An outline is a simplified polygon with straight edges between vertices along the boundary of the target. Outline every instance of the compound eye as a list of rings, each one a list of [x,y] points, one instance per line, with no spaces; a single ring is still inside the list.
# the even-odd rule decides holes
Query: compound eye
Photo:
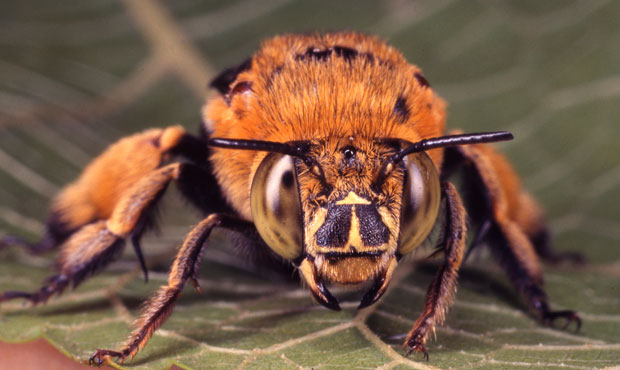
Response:
[[[404,255],[410,252],[421,244],[429,234],[435,223],[439,208],[441,196],[439,178],[433,162],[426,153],[421,152],[408,155],[404,158],[405,172],[405,181],[403,191],[403,203],[401,209],[401,218],[399,252]]]
[[[300,200],[293,159],[291,156],[274,153],[270,153],[263,159],[254,176],[251,189],[251,210],[254,223],[260,235],[272,250],[285,259],[294,259],[300,256],[302,251],[302,217]]]

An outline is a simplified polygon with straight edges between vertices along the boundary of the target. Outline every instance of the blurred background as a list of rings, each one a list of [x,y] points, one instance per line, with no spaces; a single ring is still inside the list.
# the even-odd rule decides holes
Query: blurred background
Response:
[[[49,199],[112,141],[148,127],[162,127],[177,123],[197,131],[208,82],[221,70],[244,60],[268,37],[287,32],[357,30],[381,36],[402,51],[409,61],[421,67],[434,89],[449,102],[448,126],[466,131],[510,130],[516,139],[500,146],[522,174],[524,184],[545,207],[557,250],[582,252],[591,263],[579,268],[570,265],[548,268],[547,285],[554,307],[579,310],[585,322],[581,334],[540,328],[497,268],[472,260],[465,267],[457,302],[445,326],[430,345],[431,365],[442,367],[505,367],[569,365],[575,369],[616,365],[620,356],[620,155],[620,2],[611,0],[487,1],[429,0],[340,1],[248,0],[217,1],[69,0],[60,2],[4,0],[0,6],[0,234],[11,233],[33,240],[42,235]],[[200,368],[207,360],[233,367],[248,361],[258,367],[330,366],[351,365],[399,367],[419,364],[402,357],[398,335],[406,332],[419,312],[424,291],[433,271],[425,268],[407,275],[369,317],[359,318],[353,308],[337,315],[312,305],[307,293],[293,285],[289,294],[235,265],[225,253],[226,240],[220,237],[221,251],[208,252],[206,280],[216,286],[238,279],[266,290],[208,293],[206,302],[190,297],[179,305],[181,310],[199,312],[206,321],[189,329],[181,317],[166,328],[130,366],[160,368],[173,363]],[[170,253],[199,216],[173,195],[167,198],[160,236],[149,238],[145,251],[156,274],[146,287],[137,272],[133,252],[106,273],[47,307],[29,311],[11,303],[0,309],[0,340],[29,340],[42,335],[68,354],[84,360],[95,347],[113,346],[124,338],[139,302],[164,281]],[[50,257],[32,257],[13,247],[0,251],[0,289],[34,289],[49,272]],[[325,335],[324,341],[292,344],[279,351],[274,346],[346,323],[359,323]],[[253,361],[248,359],[251,348],[272,349]],[[247,317],[243,313],[280,309],[279,314]],[[227,356],[203,343],[219,348],[236,349]],[[109,303],[111,296],[122,303]]]

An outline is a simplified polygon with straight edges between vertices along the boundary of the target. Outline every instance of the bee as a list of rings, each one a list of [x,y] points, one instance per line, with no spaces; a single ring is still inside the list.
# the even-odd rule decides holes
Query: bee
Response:
[[[327,289],[329,284],[366,288],[358,308],[371,306],[383,296],[402,257],[411,253],[427,238],[438,219],[444,220],[440,250],[444,259],[428,289],[422,311],[405,340],[408,353],[419,352],[429,359],[425,346],[429,333],[442,323],[455,294],[458,272],[465,255],[468,220],[464,204],[470,205],[469,219],[479,226],[471,248],[485,243],[539,319],[548,326],[559,317],[580,326],[581,320],[574,311],[551,311],[543,285],[540,258],[554,262],[565,257],[552,251],[541,209],[520,185],[519,177],[506,159],[487,143],[513,139],[509,132],[464,133],[445,131],[445,102],[435,93],[419,68],[407,62],[400,52],[377,38],[351,31],[321,34],[284,35],[265,41],[253,56],[237,66],[227,69],[210,83],[215,92],[202,110],[203,122],[199,136],[187,133],[181,126],[152,129],[119,140],[94,160],[76,181],[64,188],[52,203],[45,236],[36,244],[23,243],[35,251],[59,248],[56,273],[36,292],[8,291],[0,294],[0,301],[21,298],[36,304],[79,284],[112,261],[130,239],[146,278],[147,272],[139,240],[153,224],[153,210],[171,181],[177,183],[185,197],[206,215],[186,236],[170,269],[168,284],[160,288],[145,304],[128,340],[117,350],[97,349],[89,362],[99,366],[104,360],[133,358],[169,316],[187,281],[199,289],[197,272],[211,232],[216,227],[239,232],[254,253],[291,264],[318,304],[339,311],[339,300]],[[464,173],[463,198],[449,179],[457,171]]]

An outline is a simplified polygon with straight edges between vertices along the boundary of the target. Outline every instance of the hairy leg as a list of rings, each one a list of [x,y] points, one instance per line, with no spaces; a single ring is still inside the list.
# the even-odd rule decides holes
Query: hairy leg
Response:
[[[564,258],[576,259],[578,254],[558,254],[551,249],[542,212],[529,194],[522,189],[517,175],[506,159],[488,145],[476,144],[447,150],[447,156],[451,156],[452,162],[459,162],[463,165],[467,177],[466,188],[468,208],[478,208],[469,214],[487,225],[481,238],[476,238],[476,242],[487,242],[493,255],[503,267],[516,289],[525,296],[529,306],[535,310],[537,315],[545,325],[551,325],[556,318],[565,318],[568,325],[574,321],[579,328],[581,321],[574,311],[550,311],[547,296],[543,288],[544,282],[539,257],[556,263]],[[540,235],[546,235],[541,240]]]
[[[45,302],[52,294],[60,294],[70,283],[75,287],[86,278],[106,265],[121,251],[124,245],[124,239],[130,235],[148,207],[154,202],[165,189],[169,182],[178,177],[182,167],[180,163],[174,163],[156,170],[144,177],[125,192],[117,204],[109,219],[91,223],[81,228],[76,232],[63,244],[56,262],[60,274],[50,277],[39,291],[33,293],[9,291],[0,294],[0,302],[11,299],[22,298],[29,300],[34,304]]]
[[[527,237],[516,224],[506,220],[498,221],[489,233],[489,240],[492,246],[491,253],[499,262],[518,291],[524,295],[530,307],[534,309],[539,319],[547,326],[551,326],[556,319],[564,319],[566,328],[571,322],[575,322],[578,331],[581,325],[581,319],[575,312],[570,310],[552,311],[549,306],[548,297],[543,288],[544,282],[542,272],[537,262],[534,248]]]
[[[447,229],[445,235],[444,250],[444,262],[429,286],[426,296],[424,309],[406,338],[405,345],[409,347],[408,354],[415,351],[423,353],[427,360],[428,356],[425,345],[429,333],[434,331],[436,326],[444,322],[446,312],[453,301],[456,288],[458,272],[463,256],[467,231],[466,226],[466,214],[460,197],[452,184],[445,182],[442,186],[442,195],[446,202]]]
[[[253,230],[253,224],[233,217],[221,214],[211,214],[197,225],[187,236],[178,252],[169,274],[168,285],[161,287],[145,304],[141,315],[133,324],[135,329],[120,350],[116,351],[112,350],[99,349],[90,357],[90,363],[99,366],[107,359],[111,357],[116,357],[122,362],[128,357],[133,358],[139,350],[143,348],[156,330],[160,327],[173,311],[176,301],[188,280],[199,290],[197,279],[202,255],[205,249],[209,235],[214,227],[223,227],[242,232]]]
[[[9,235],[0,237],[0,249],[10,245],[17,245],[25,248],[34,253],[40,253],[60,247],[70,236],[89,223],[108,219],[122,196],[134,183],[158,168],[172,157],[181,156],[191,156],[199,159],[196,163],[206,162],[206,142],[186,133],[180,125],[164,128],[149,129],[121,139],[111,145],[88,165],[77,179],[63,188],[53,199],[46,223],[46,233],[38,242],[30,242],[18,237]]]

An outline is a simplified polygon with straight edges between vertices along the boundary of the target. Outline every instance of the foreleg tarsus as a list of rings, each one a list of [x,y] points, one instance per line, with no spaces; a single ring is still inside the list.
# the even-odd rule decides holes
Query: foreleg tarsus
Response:
[[[407,356],[413,352],[421,352],[428,361],[428,354],[425,345],[429,333],[434,331],[436,326],[444,322],[446,312],[453,301],[457,282],[458,271],[461,264],[465,247],[465,241],[467,233],[465,211],[460,197],[452,184],[445,182],[442,186],[442,193],[447,205],[447,229],[444,248],[444,262],[435,276],[428,289],[423,312],[416,321],[406,339],[405,344],[408,348]]]
[[[83,227],[79,232],[72,235],[63,247],[63,251],[58,261],[59,274],[47,278],[43,286],[37,291],[32,293],[11,291],[0,294],[0,302],[12,299],[21,298],[28,300],[33,304],[45,303],[52,295],[62,293],[68,285],[76,286],[87,277],[111,261],[123,247],[123,241],[107,229],[103,220]]]
[[[219,226],[235,230],[242,230],[247,227],[247,222],[222,214],[211,214],[197,225],[186,237],[176,257],[169,274],[168,285],[161,287],[145,304],[140,316],[132,325],[136,328],[119,351],[99,349],[91,356],[89,363],[100,366],[107,358],[116,357],[121,363],[128,358],[133,358],[139,350],[143,348],[154,333],[171,314],[177,299],[181,293],[187,280],[191,282],[197,287],[198,271],[202,255],[206,246],[206,242],[213,228]]]

